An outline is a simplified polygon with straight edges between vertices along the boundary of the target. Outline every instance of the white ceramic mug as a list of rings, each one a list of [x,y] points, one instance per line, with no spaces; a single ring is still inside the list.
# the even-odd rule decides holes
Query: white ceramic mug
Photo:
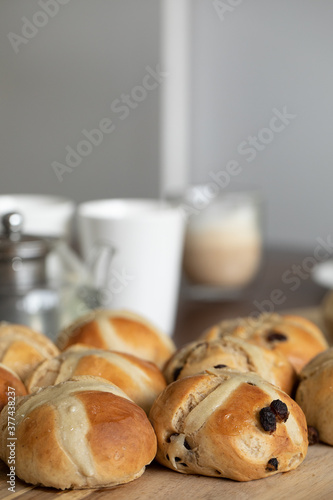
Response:
[[[145,199],[110,199],[91,201],[79,205],[77,212],[78,235],[81,252],[87,262],[94,260],[95,253],[105,251],[105,259],[98,259],[100,269],[95,269],[95,285],[101,287],[103,291],[102,300],[103,306],[115,309],[127,309],[143,315],[168,335],[172,335],[178,299],[185,225],[184,215],[180,209],[162,201]]]

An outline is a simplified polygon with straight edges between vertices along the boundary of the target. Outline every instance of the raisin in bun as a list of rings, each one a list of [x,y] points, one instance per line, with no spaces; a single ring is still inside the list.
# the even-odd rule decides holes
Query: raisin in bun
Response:
[[[309,426],[313,427],[317,430],[319,439],[328,444],[333,445],[333,394],[332,390],[333,384],[333,348],[330,348],[313,358],[303,369],[300,374],[300,382],[296,394],[296,400],[305,414]]]
[[[27,391],[25,386],[16,373],[11,370],[11,369],[0,363],[0,411],[8,402],[8,396],[10,396],[10,401],[14,397],[26,395]]]
[[[327,341],[321,330],[313,323],[305,318],[295,315],[281,315],[274,313],[272,314],[263,314],[256,318],[248,317],[223,321],[204,332],[203,338],[208,339],[213,339],[220,338],[226,335],[232,335],[243,339],[251,343],[282,352],[287,357],[298,374],[308,361],[328,347]]]
[[[164,369],[164,374],[168,383],[187,376],[196,374],[208,369],[228,367],[243,372],[254,372],[258,374],[266,380],[277,386],[290,395],[297,379],[295,370],[287,359],[282,353],[251,344],[236,337],[226,336],[217,340],[205,341],[199,340],[188,344],[178,350],[170,359],[167,363]]]
[[[306,456],[308,445],[306,419],[300,407],[285,393],[255,374],[224,370],[217,374],[212,371],[178,380],[170,384],[157,398],[150,412],[150,419],[156,432],[158,443],[157,459],[161,464],[182,473],[221,477],[242,481],[264,478],[276,473],[289,471],[299,466]]]
[[[78,377],[57,385],[44,388],[31,395],[18,399],[15,411],[15,460],[16,476],[28,483],[61,489],[76,488],[93,488],[113,486],[131,481],[142,475],[146,465],[152,461],[156,452],[156,436],[145,412],[128,398],[119,388],[103,380],[92,377]],[[7,463],[10,456],[8,428],[8,405],[0,413],[0,457]]]
[[[0,325],[0,362],[12,369],[24,382],[26,379],[39,363],[46,359],[49,359],[59,354],[58,348],[54,345],[52,341],[42,334],[33,330],[27,326],[2,322]]]
[[[103,349],[106,349],[129,353],[154,362],[160,369],[175,350],[175,346],[170,337],[160,331],[149,322],[141,316],[128,311],[114,311],[99,309],[79,318],[72,324],[62,331],[58,337],[57,344],[61,350],[62,350],[76,343],[80,343]]]
[[[88,375],[101,377],[118,386],[137,404],[147,412],[158,395],[167,385],[161,370],[153,363],[129,354],[119,352],[94,349],[84,345],[76,344],[69,348],[58,356],[44,362],[40,364],[27,381],[27,387],[30,393],[37,388],[60,383],[75,376]]]

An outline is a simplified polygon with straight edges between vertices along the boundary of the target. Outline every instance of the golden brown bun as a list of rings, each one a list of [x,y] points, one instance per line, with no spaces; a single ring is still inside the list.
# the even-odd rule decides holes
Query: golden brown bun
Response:
[[[0,362],[0,412],[8,402],[8,396],[11,401],[13,401],[13,398],[26,395],[27,391],[25,386],[18,376],[10,369]]]
[[[286,393],[291,394],[297,379],[296,373],[291,364],[283,354],[279,352],[252,344],[236,337],[226,336],[218,340],[205,341],[199,340],[186,345],[178,350],[170,359],[165,366],[164,374],[168,384],[175,380],[199,373],[211,368],[231,368],[243,372],[252,372],[256,373],[266,380],[280,388]]]
[[[168,336],[161,332],[141,316],[127,311],[114,311],[98,309],[80,318],[61,332],[58,338],[57,344],[61,350],[77,343],[85,344],[94,347],[129,353],[139,357],[154,362],[160,369],[175,350],[175,346],[172,340]]]
[[[318,431],[320,440],[328,444],[333,445],[333,384],[333,347],[318,355],[307,364],[300,373],[300,382],[296,394],[296,400],[305,414],[309,426],[313,427]]]
[[[79,377],[57,385],[44,388],[31,395],[19,398],[16,407],[15,420],[16,424],[15,459],[16,475],[28,483],[61,489],[74,488],[93,488],[117,485],[134,480],[144,472],[145,466],[153,460],[156,450],[156,436],[144,411],[130,400],[119,388],[105,381],[91,377]],[[10,455],[7,427],[8,423],[7,407],[0,413],[0,456],[6,463]]]
[[[0,323],[0,362],[7,366],[11,369],[24,381],[39,363],[46,359],[49,359],[59,354],[59,350],[52,342],[52,341],[42,334],[33,330],[27,326],[7,323]]]
[[[170,384],[155,401],[150,413],[150,418],[157,436],[158,444],[157,460],[162,464],[178,472],[228,478],[240,481],[247,481],[266,477],[279,472],[285,472],[296,468],[305,458],[308,446],[306,418],[299,406],[286,394],[255,374],[224,370],[218,374],[211,372],[184,378]],[[271,409],[276,406],[276,401],[286,408],[286,414],[279,413],[279,419]],[[266,425],[267,411],[275,420],[275,429]],[[262,424],[261,413],[266,415]]]
[[[131,399],[148,413],[152,404],[158,395],[166,387],[166,382],[162,373],[156,365],[150,362],[129,354],[92,348],[81,344],[76,344],[69,348],[58,356],[44,362],[40,364],[27,381],[28,392],[33,392],[36,388],[57,384],[76,376],[86,375],[97,376],[105,379],[121,388]]]
[[[204,332],[203,338],[208,340],[220,338],[226,335],[236,336],[254,344],[282,352],[289,360],[298,374],[305,364],[320,352],[327,349],[328,345],[327,341],[323,333],[314,323],[302,317],[294,315],[281,315],[274,313],[272,314],[263,314],[256,318],[249,317],[223,321]]]

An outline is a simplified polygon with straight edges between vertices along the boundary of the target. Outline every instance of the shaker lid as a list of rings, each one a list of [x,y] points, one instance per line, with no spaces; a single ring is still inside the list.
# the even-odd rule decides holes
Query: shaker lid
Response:
[[[23,216],[18,212],[10,212],[2,216],[2,221],[3,232],[0,236],[0,260],[6,260],[11,259],[14,257],[19,257],[22,259],[33,259],[45,257],[50,250],[51,246],[49,241],[38,236],[28,235],[22,234],[23,224]]]

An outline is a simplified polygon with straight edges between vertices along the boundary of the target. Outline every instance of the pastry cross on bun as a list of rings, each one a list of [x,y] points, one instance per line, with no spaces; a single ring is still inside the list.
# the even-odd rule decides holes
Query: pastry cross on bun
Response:
[[[50,339],[41,333],[35,331],[28,327],[23,325],[13,324],[2,322],[0,325],[0,362],[7,366],[11,369],[24,381],[41,361],[48,359],[59,354],[59,350]]]
[[[168,383],[180,378],[196,374],[208,369],[217,368],[231,368],[243,372],[253,372],[258,374],[266,380],[277,386],[290,395],[296,382],[296,373],[291,364],[283,354],[279,352],[249,343],[237,337],[225,336],[220,339],[208,341],[204,341],[200,340],[192,342],[179,349],[170,359],[167,363],[164,369],[164,374]]]
[[[156,452],[156,438],[151,425],[144,411],[130,400],[119,388],[103,380],[92,377],[78,377],[57,385],[44,388],[31,395],[17,399],[16,415],[15,467],[17,476],[28,483],[61,489],[76,488],[93,488],[113,486],[131,481],[143,474],[146,465],[152,461]],[[6,463],[10,456],[10,452],[7,428],[8,424],[8,405],[0,413],[0,456]]]
[[[245,481],[264,478],[270,475],[295,469],[305,458],[308,446],[306,418],[299,406],[285,393],[264,380],[256,374],[239,372],[228,370],[213,371],[183,378],[172,383],[158,396],[150,412],[150,419],[157,435],[158,445],[157,460],[162,464],[172,469],[185,474],[199,474]]]
[[[58,384],[75,376],[87,375],[100,377],[105,379],[121,388],[131,399],[148,413],[152,404],[158,395],[166,387],[166,382],[162,373],[156,365],[150,362],[126,353],[96,349],[80,344],[75,344],[56,357],[41,363],[27,381],[27,387],[30,393],[39,387]]]
[[[294,367],[298,374],[305,364],[320,352],[328,348],[328,344],[326,338],[320,329],[312,322],[305,318],[295,315],[280,315],[276,313],[270,314],[263,314],[256,318],[248,317],[231,320],[226,320],[212,327],[205,331],[202,337],[209,340],[214,339],[221,338],[226,335],[230,335],[238,337],[255,344],[281,352],[287,357]]]
[[[127,311],[98,309],[79,318],[60,333],[57,342],[60,349],[63,350],[72,345],[78,343],[84,344],[94,347],[129,353],[142,358],[154,362],[160,369],[175,350],[175,346],[171,338],[159,330],[140,315]]]

